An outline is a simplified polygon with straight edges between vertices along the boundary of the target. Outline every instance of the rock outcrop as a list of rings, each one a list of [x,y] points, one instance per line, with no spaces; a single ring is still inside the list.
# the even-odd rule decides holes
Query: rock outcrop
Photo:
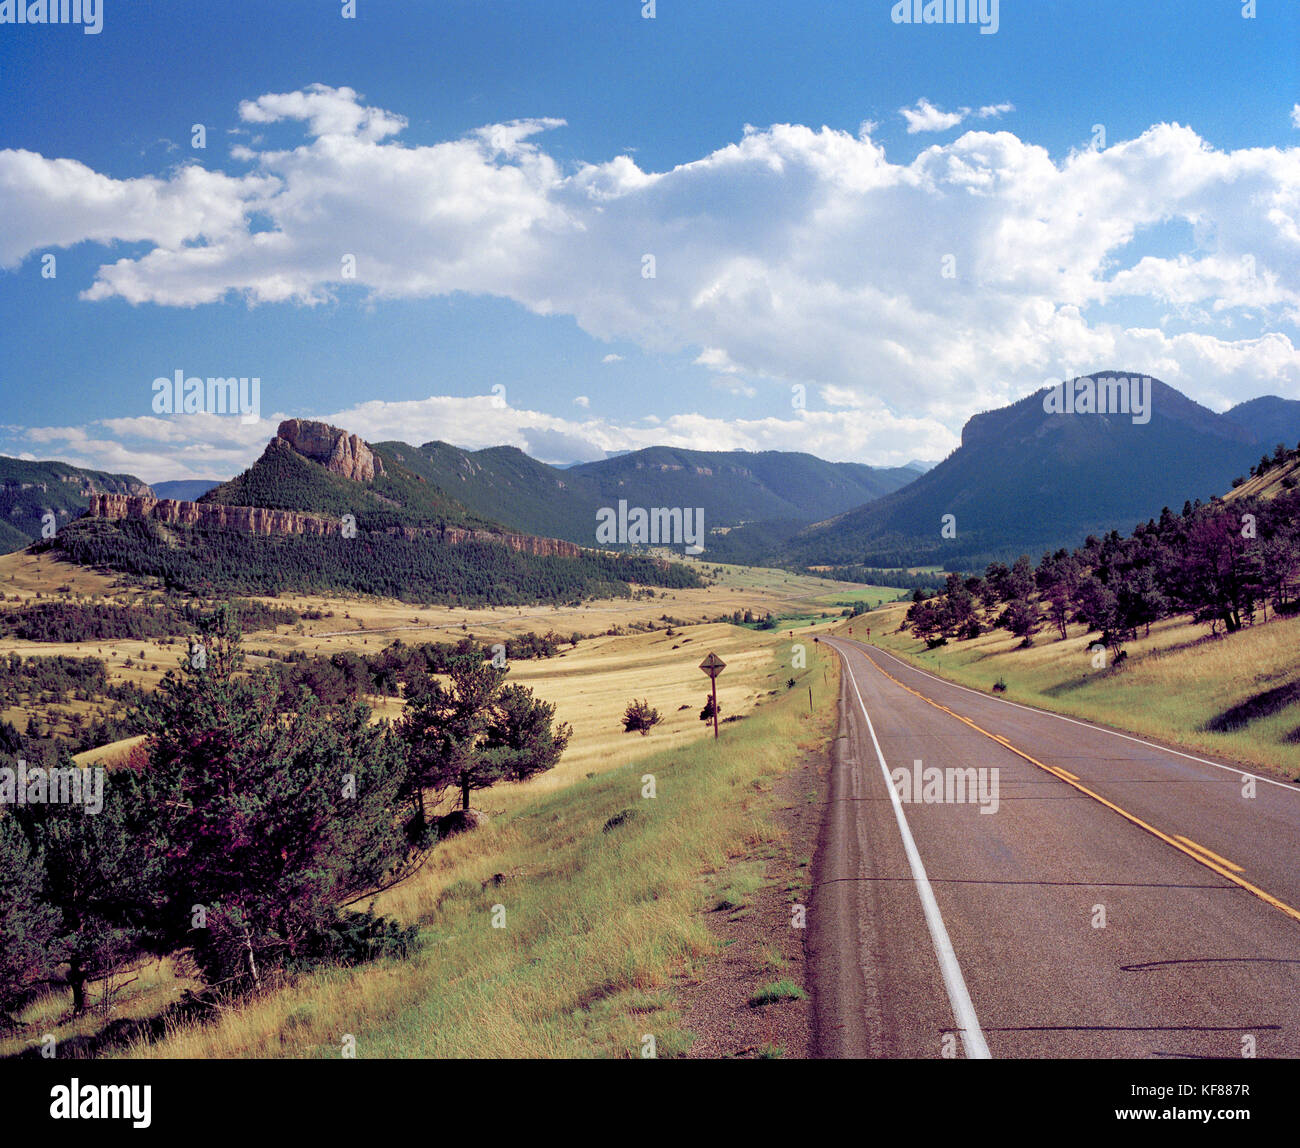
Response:
[[[114,520],[131,518],[152,520],[172,525],[232,529],[252,534],[325,536],[341,533],[342,519],[296,511],[139,497],[116,494],[95,494],[90,497],[87,516]],[[388,533],[409,539],[429,538],[448,545],[483,542],[502,545],[518,552],[539,556],[579,557],[583,552],[581,547],[565,540],[437,525],[426,527],[394,527]]]
[[[89,516],[110,519],[149,519],[173,525],[217,527],[264,535],[287,534],[323,535],[339,532],[341,522],[323,516],[293,511],[243,506],[234,506],[112,494],[91,495],[87,512]]]
[[[298,453],[321,464],[328,470],[351,480],[368,483],[373,481],[377,473],[383,474],[382,461],[375,456],[368,445],[356,435],[321,422],[297,419],[285,419],[278,426],[277,436]]]
[[[583,553],[583,548],[569,541],[544,537],[506,533],[495,533],[484,530],[468,530],[452,527],[430,528],[426,533],[437,536],[440,542],[453,545],[477,541],[503,545],[518,552],[539,556],[578,557]],[[408,537],[416,537],[421,528],[403,528],[402,533]]]
[[[154,497],[155,493],[149,485],[138,481],[123,481],[110,476],[92,478],[81,474],[58,475],[57,480],[60,484],[76,486],[76,494],[87,498],[100,493],[109,493],[147,497]],[[9,491],[23,491],[33,489],[49,492],[50,482],[26,482],[13,479],[0,480],[0,490]]]
[[[646,469],[667,472],[690,471],[697,475],[711,477],[715,473],[711,467],[697,466],[688,467],[682,464],[660,463],[648,463],[638,460],[635,464],[635,469],[640,470]],[[728,473],[749,477],[751,472],[745,468],[737,467],[727,467],[723,469]]]

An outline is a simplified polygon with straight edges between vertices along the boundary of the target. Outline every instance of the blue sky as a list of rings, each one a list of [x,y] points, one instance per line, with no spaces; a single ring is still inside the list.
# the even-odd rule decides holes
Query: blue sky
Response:
[[[1142,3],[1001,0],[996,35],[971,26],[894,24],[889,2],[793,5],[659,2],[646,20],[639,0],[575,3],[358,1],[355,20],[330,0],[190,4],[103,2],[103,28],[0,24],[0,288],[2,453],[129,471],[147,480],[231,475],[256,457],[281,416],[328,418],[368,438],[514,444],[557,463],[660,442],[705,448],[793,449],[881,465],[945,455],[971,413],[1015,399],[1048,379],[1112,367],[1154,374],[1215,409],[1267,392],[1300,399],[1300,5],[1263,0],[1248,20],[1238,0]],[[154,412],[152,381],[180,370],[187,376],[259,376],[260,419]],[[205,125],[207,148],[190,147],[193,124]],[[356,257],[356,278],[340,277],[344,256]]]

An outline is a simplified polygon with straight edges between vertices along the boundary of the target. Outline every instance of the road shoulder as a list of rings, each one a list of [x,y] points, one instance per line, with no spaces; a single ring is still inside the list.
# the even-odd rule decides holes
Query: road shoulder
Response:
[[[696,1037],[687,1056],[694,1059],[806,1059],[813,1055],[811,987],[805,951],[806,928],[792,927],[797,907],[809,905],[813,865],[829,781],[830,761],[828,749],[802,750],[796,764],[774,782],[772,820],[777,828],[772,842],[734,868],[749,865],[761,871],[761,885],[734,908],[717,907],[727,899],[710,895],[703,915],[720,951],[677,985],[676,994],[683,1014],[681,1026]],[[781,999],[765,1004],[751,1003],[759,993],[787,981],[806,994],[802,999]],[[726,872],[708,878],[712,884],[728,885]]]

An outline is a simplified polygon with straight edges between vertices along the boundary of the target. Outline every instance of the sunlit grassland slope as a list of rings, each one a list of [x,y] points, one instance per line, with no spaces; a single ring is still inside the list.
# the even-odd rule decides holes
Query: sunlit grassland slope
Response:
[[[945,678],[988,692],[999,678],[1006,683],[1005,698],[1110,725],[1270,771],[1292,779],[1300,773],[1300,617],[1274,617],[1233,634],[1209,637],[1206,627],[1177,617],[1152,625],[1150,635],[1125,644],[1129,657],[1117,666],[1094,668],[1091,647],[1099,638],[1072,624],[1063,642],[1054,631],[1042,630],[1028,649],[1019,648],[1019,638],[997,629],[969,641],[953,641],[932,651],[909,633],[897,631],[907,607],[898,604],[871,615],[872,641]]]

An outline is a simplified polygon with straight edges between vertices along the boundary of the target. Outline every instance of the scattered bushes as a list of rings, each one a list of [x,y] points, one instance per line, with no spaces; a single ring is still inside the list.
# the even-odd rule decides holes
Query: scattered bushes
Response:
[[[630,701],[622,718],[625,733],[639,732],[644,736],[648,735],[651,729],[662,720],[658,710],[650,706],[646,699]]]

